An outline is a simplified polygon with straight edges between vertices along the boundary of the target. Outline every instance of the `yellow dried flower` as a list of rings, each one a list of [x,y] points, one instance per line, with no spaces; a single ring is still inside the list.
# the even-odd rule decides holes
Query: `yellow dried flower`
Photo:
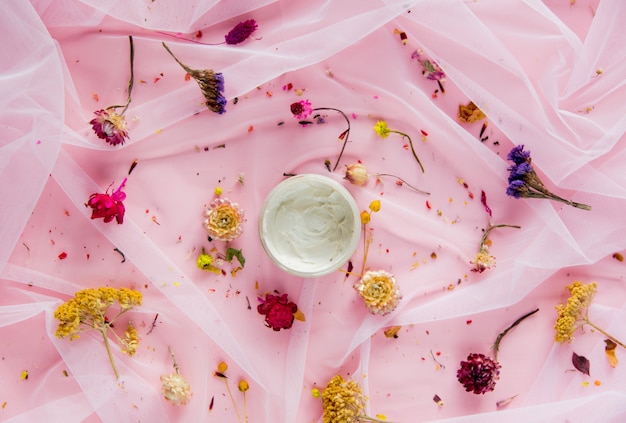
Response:
[[[484,245],[478,252],[475,257],[470,263],[474,265],[473,271],[480,273],[495,266],[495,257],[489,254],[489,249]]]
[[[459,121],[465,123],[472,123],[483,119],[487,116],[471,101],[466,105],[459,105],[459,109],[458,118]]]
[[[128,326],[125,332],[125,337],[121,341],[123,347],[123,351],[129,355],[129,356],[133,356],[136,352],[138,346],[139,340],[138,332],[133,325],[129,322]]]
[[[87,330],[98,330],[103,336],[105,347],[109,356],[116,378],[120,376],[111,355],[107,331],[112,328],[114,322],[123,314],[142,302],[142,293],[126,288],[119,288],[101,287],[96,289],[91,288],[75,292],[75,297],[60,305],[55,311],[54,316],[59,322],[55,335],[60,338],[67,338],[71,341],[78,338],[81,332]],[[120,307],[118,313],[107,320],[106,315],[110,308],[116,304]],[[135,331],[135,338],[129,338],[133,343],[136,350],[138,339]],[[128,350],[129,346],[123,345]]]
[[[239,391],[244,392],[248,391],[249,390],[249,386],[248,382],[244,379],[243,379],[238,383],[238,387]]]
[[[397,306],[402,298],[402,294],[396,284],[394,276],[386,271],[381,270],[379,271],[369,271],[365,273],[354,287],[363,299],[367,307],[372,314],[386,315],[393,311]]]
[[[370,203],[369,208],[372,212],[376,212],[380,211],[381,205],[381,204],[380,200],[374,200]]]
[[[586,318],[587,310],[596,293],[597,285],[594,281],[588,284],[583,284],[579,281],[575,281],[566,287],[570,292],[570,296],[565,304],[556,305],[558,316],[554,327],[556,331],[555,337],[555,341],[561,343],[572,341],[574,337],[574,332],[581,326],[586,323]]]
[[[227,199],[215,199],[204,212],[205,219],[204,224],[209,236],[215,239],[223,241],[230,241],[240,236],[243,231],[244,213],[237,204]]]
[[[387,121],[381,120],[377,121],[376,125],[374,127],[375,132],[380,136],[384,138],[388,137],[391,131],[388,126],[386,122]]]
[[[339,423],[358,422],[360,416],[364,416],[366,399],[363,395],[360,386],[352,380],[345,381],[341,375],[335,375],[329,382],[322,393],[323,407],[323,423]]]
[[[189,401],[191,394],[190,386],[186,380],[178,373],[174,373],[167,375],[162,375],[160,378],[162,385],[162,392],[166,400],[170,401],[174,405],[184,405]]]
[[[371,218],[370,213],[366,211],[362,211],[360,214],[361,223],[364,225],[370,222]]]
[[[213,257],[205,252],[203,247],[202,252],[197,259],[197,267],[202,270],[210,271],[218,274],[222,271],[217,267],[213,266]]]
[[[227,371],[228,367],[227,363],[226,363],[222,361],[222,362],[219,363],[217,369],[218,372],[223,374]]]

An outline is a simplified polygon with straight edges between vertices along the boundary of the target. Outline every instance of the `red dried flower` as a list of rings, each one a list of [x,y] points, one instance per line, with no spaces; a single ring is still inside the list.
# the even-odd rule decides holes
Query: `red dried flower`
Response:
[[[494,390],[496,382],[499,378],[499,370],[501,367],[498,362],[482,354],[472,353],[467,356],[467,361],[461,361],[460,368],[457,372],[457,377],[459,381],[465,388],[467,392],[472,392],[476,394],[483,394]]]
[[[258,296],[260,303],[257,308],[258,313],[265,316],[266,325],[275,331],[279,331],[281,329],[287,329],[291,328],[294,320],[294,314],[299,309],[295,303],[289,301],[287,294],[278,295],[266,294],[265,300]]]
[[[227,44],[238,44],[246,40],[258,27],[257,23],[254,19],[250,19],[239,23],[229,32],[225,36],[225,40]]]
[[[128,178],[125,178],[119,187],[112,194],[108,195],[108,190],[103,194],[95,193],[91,195],[86,206],[91,207],[92,211],[91,219],[103,218],[105,223],[112,221],[114,217],[118,224],[122,224],[125,212],[125,208],[122,201],[126,198],[126,194],[122,191]]]

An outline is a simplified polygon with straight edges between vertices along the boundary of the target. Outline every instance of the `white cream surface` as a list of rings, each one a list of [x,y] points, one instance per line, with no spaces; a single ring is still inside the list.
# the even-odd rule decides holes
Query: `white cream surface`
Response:
[[[334,181],[319,175],[299,175],[280,184],[268,197],[260,221],[260,235],[265,248],[271,258],[286,270],[301,275],[310,274],[315,276],[331,272],[345,263],[353,253],[360,234],[360,224],[357,219],[358,210],[354,201],[347,191]]]

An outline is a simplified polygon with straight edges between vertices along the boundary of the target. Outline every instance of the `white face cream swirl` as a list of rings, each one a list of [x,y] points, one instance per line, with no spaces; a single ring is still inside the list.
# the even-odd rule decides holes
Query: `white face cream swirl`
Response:
[[[289,273],[304,277],[316,277],[328,274],[339,269],[353,254],[360,238],[360,220],[357,206],[351,195],[342,185],[327,177],[314,174],[304,174],[291,177],[277,185],[268,195],[262,207],[259,219],[259,233],[262,244],[269,257],[281,268]]]

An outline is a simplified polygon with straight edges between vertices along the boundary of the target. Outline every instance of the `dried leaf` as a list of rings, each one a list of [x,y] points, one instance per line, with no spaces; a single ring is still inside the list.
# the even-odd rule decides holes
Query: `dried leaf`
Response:
[[[576,369],[582,373],[588,375],[589,377],[590,373],[590,363],[588,359],[586,357],[577,355],[574,351],[572,354],[572,363]]]
[[[400,331],[401,327],[402,326],[394,326],[389,328],[384,331],[384,335],[388,338],[398,338],[398,332]]]
[[[610,339],[605,339],[604,341],[606,345],[605,348],[605,352],[610,366],[614,368],[617,366],[618,362],[615,351],[617,346],[615,342]]]
[[[294,314],[294,318],[299,321],[303,322],[307,321],[305,319],[305,315],[298,309]]]
[[[519,394],[513,396],[500,401],[496,402],[496,406],[498,407],[502,407],[507,405],[513,401]]]
[[[236,257],[240,264],[243,269],[245,266],[245,259],[242,253],[242,249],[237,249],[231,248],[229,247],[226,251],[226,259],[229,263],[230,262],[232,261],[233,257]]]

